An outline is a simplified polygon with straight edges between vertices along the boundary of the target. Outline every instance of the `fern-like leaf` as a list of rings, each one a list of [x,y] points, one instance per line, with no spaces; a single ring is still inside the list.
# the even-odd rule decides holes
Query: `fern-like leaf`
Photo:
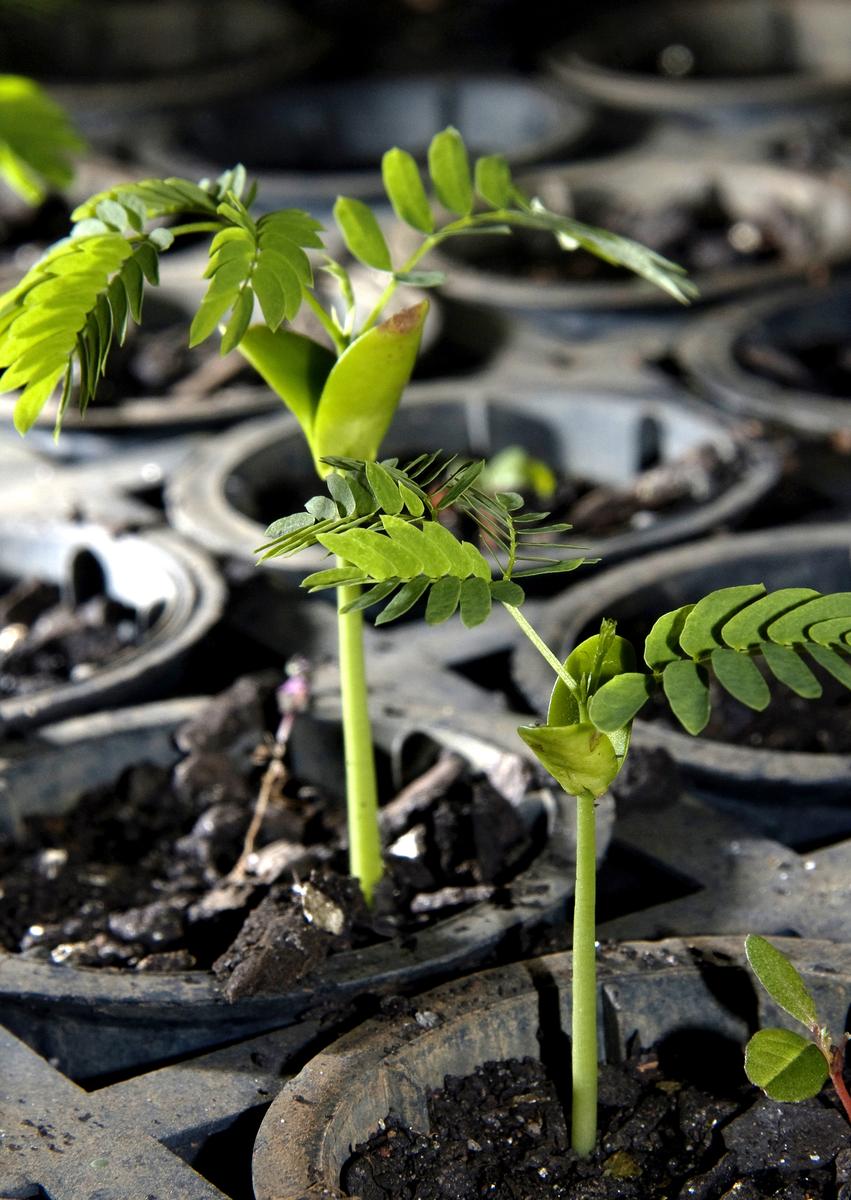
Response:
[[[158,247],[149,237],[132,242],[115,231],[69,238],[54,245],[18,286],[0,298],[0,367],[7,368],[0,377],[0,393],[20,389],[14,412],[15,427],[23,434],[31,427],[61,381],[62,393],[57,418],[57,432],[71,395],[76,364],[80,411],[84,412],[96,393],[112,341],[123,342],[129,315],[137,322],[141,319],[144,282],[157,283]]]
[[[807,660],[824,669],[842,685],[851,689],[851,593],[821,594],[809,588],[786,588],[769,593],[759,584],[718,589],[695,603],[662,615],[655,623],[645,641],[645,659],[650,675],[633,674],[612,680],[597,692],[591,703],[590,716],[595,725],[604,732],[632,719],[659,684],[677,719],[689,733],[698,734],[710,719],[711,680],[741,703],[757,711],[767,708],[772,698],[770,679],[780,682],[803,698],[819,698],[822,688]],[[760,659],[767,670],[759,670]]]
[[[551,233],[565,252],[581,248],[610,264],[621,266],[654,284],[683,304],[698,295],[683,268],[633,240],[548,210],[539,199],[526,197],[513,181],[510,166],[502,155],[491,155],[477,159],[471,168],[466,147],[458,131],[450,127],[435,135],[428,150],[429,174],[438,200],[455,217],[436,228],[431,206],[414,159],[398,147],[386,153],[382,165],[384,188],[397,217],[427,237],[422,248],[395,277],[410,278],[410,271],[425,250],[447,238],[485,232],[510,232],[512,228],[525,227]],[[476,195],[484,211],[474,209]],[[376,259],[372,265],[390,267]]]
[[[275,331],[284,319],[292,320],[300,309],[304,292],[313,282],[312,268],[304,248],[321,248],[320,223],[299,210],[284,210],[264,215],[256,221],[234,193],[228,193],[215,210],[223,225],[212,240],[209,263],[204,275],[211,281],[190,328],[190,345],[197,345],[212,335],[227,312],[231,313],[222,342],[223,354],[237,345],[247,329],[253,312],[255,295],[259,303],[267,326]]]
[[[326,478],[329,496],[312,498],[302,512],[281,519],[267,529],[268,542],[257,551],[265,558],[291,555],[316,544],[337,556],[341,565],[310,574],[301,585],[313,592],[352,583],[370,588],[347,606],[356,610],[387,602],[375,623],[384,624],[401,616],[421,599],[426,599],[425,620],[433,624],[448,619],[459,607],[462,621],[470,627],[486,620],[494,602],[519,607],[525,600],[523,589],[503,569],[502,578],[494,578],[492,568],[479,548],[455,535],[438,520],[449,504],[471,516],[488,537],[505,536],[513,546],[508,561],[513,564],[528,551],[518,551],[519,536],[513,520],[521,498],[492,500],[473,486],[484,465],[480,462],[461,462],[434,454],[420,456],[401,469],[395,459],[367,463],[342,457],[323,460],[337,471]],[[547,564],[518,574],[540,573],[543,569],[571,569],[582,561],[540,557]],[[537,513],[528,529],[538,530]]]
[[[62,189],[70,183],[73,176],[72,158],[85,149],[85,143],[75,131],[64,111],[32,80],[16,75],[0,75],[0,177],[28,203],[39,204],[50,189]]]

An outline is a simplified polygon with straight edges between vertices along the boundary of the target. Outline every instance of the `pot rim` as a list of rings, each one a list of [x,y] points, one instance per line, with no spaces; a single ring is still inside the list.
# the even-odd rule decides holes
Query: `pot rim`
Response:
[[[441,986],[417,997],[417,1015],[429,1014],[424,1022],[411,1015],[370,1019],[323,1050],[283,1087],[263,1120],[254,1149],[253,1178],[257,1200],[298,1200],[307,1195],[339,1196],[339,1172],[353,1145],[367,1136],[390,1110],[415,1124],[425,1121],[427,1089],[442,1086],[444,1073],[466,1075],[486,1061],[528,1055],[539,1058],[555,1045],[564,1054],[559,1028],[545,1036],[540,1009],[542,991],[558,987],[562,1029],[568,1020],[571,953],[564,952],[504,967],[493,968]],[[748,1036],[747,1022],[723,1007],[702,978],[701,964],[742,970],[744,959],[743,936],[672,938],[657,942],[604,943],[599,951],[598,994],[601,1003],[603,1044],[612,1057],[618,1058],[635,1022],[640,1036],[670,1028],[692,1027],[702,1004],[715,1025],[728,1035]],[[827,995],[830,1024],[844,1023],[848,989],[847,947],[833,942],[777,938],[813,986]],[[672,983],[682,989],[688,1001],[682,1018],[671,1017],[658,989]],[[780,1014],[756,987],[761,1013]]]
[[[557,396],[586,402],[592,396],[600,405],[633,402],[660,418],[685,413],[706,425],[706,440],[741,454],[742,467],[738,478],[708,503],[666,516],[647,529],[626,531],[600,538],[583,540],[582,551],[589,556],[619,557],[695,536],[710,528],[735,520],[767,492],[779,476],[780,460],[777,451],[766,444],[735,440],[736,424],[689,394],[646,380],[614,385],[586,380],[562,383],[544,376],[512,388],[510,381],[488,380],[412,384],[402,405],[407,409],[442,403],[457,403],[472,410],[487,405],[539,417],[534,400],[553,401]],[[268,446],[271,441],[302,437],[295,421],[288,413],[244,424],[196,450],[169,478],[165,492],[169,519],[180,532],[205,546],[209,552],[232,560],[256,563],[252,551],[264,541],[264,527],[238,510],[227,498],[227,483],[243,463]],[[292,559],[276,558],[264,561],[262,569],[293,579],[315,569],[320,556],[308,550]]]
[[[779,106],[825,104],[847,95],[851,89],[851,73],[821,68],[750,77],[659,78],[629,69],[621,70],[595,62],[593,58],[595,41],[606,38],[615,21],[605,17],[576,38],[564,40],[545,55],[545,66],[567,87],[592,100],[616,107],[627,107],[648,113],[681,113],[711,121],[713,117],[739,109],[750,110]],[[829,12],[840,7],[832,0],[773,0],[774,7],[806,20],[813,11]],[[675,12],[683,8],[682,0],[662,2],[653,0],[634,12],[639,23],[655,12]],[[696,18],[705,10],[721,7],[712,0],[691,0],[689,7]],[[741,5],[742,0],[726,0],[727,8],[732,11]]]
[[[138,690],[140,682],[163,673],[205,635],[222,616],[228,594],[224,581],[208,555],[167,528],[147,528],[132,532],[112,532],[105,523],[61,521],[29,516],[7,517],[4,524],[18,537],[23,533],[34,539],[49,537],[52,529],[66,532],[68,554],[77,549],[108,552],[111,545],[144,546],[163,557],[162,569],[168,574],[178,601],[156,621],[138,647],[125,651],[116,662],[97,668],[88,679],[69,681],[33,692],[0,700],[0,721],[4,730],[28,728],[109,703],[120,703],[124,696]]]
[[[819,289],[795,287],[718,309],[689,323],[674,345],[674,354],[698,389],[707,399],[740,416],[755,417],[769,425],[794,431],[795,436],[810,441],[847,429],[851,418],[851,396],[830,398],[824,394],[781,384],[743,366],[735,355],[736,344],[762,321],[785,314],[833,304],[837,297],[851,295],[851,282],[841,280]]]

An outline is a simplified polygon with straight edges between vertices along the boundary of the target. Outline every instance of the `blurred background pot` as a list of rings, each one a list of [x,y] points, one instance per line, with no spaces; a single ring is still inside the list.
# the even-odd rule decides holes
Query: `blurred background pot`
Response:
[[[753,443],[739,444],[731,428],[680,393],[659,384],[622,385],[618,390],[591,383],[558,385],[552,380],[505,391],[496,385],[438,384],[411,387],[381,450],[404,461],[437,444],[446,452],[490,458],[509,447],[518,447],[555,471],[557,487],[599,488],[599,505],[572,536],[586,554],[615,559],[689,537],[738,519],[772,485],[778,467],[772,454]],[[292,419],[283,418],[246,425],[200,447],[173,475],[166,497],[169,518],[177,529],[227,561],[254,563],[253,550],[262,543],[266,524],[301,507],[318,489],[301,433]],[[325,557],[312,549],[292,559],[273,559],[262,565],[293,587]],[[646,473],[647,497],[631,493],[642,473]],[[552,507],[559,493],[546,498],[545,507]],[[654,478],[660,487],[654,501]]]
[[[794,438],[801,490],[807,488],[846,514],[851,504],[851,343],[848,331],[851,320],[851,284],[844,279],[826,288],[789,290],[726,308],[690,324],[675,347],[676,357],[700,392],[709,400],[737,416],[757,421],[765,428]]]
[[[451,123],[460,130],[472,155],[501,151],[516,167],[556,161],[574,153],[588,133],[590,122],[585,106],[566,98],[546,82],[509,75],[432,74],[301,83],[203,109],[155,127],[142,137],[141,151],[150,168],[194,179],[219,173],[224,164],[241,161],[260,184],[259,201],[267,208],[297,206],[327,216],[338,194],[386,203],[380,169],[381,154],[394,145],[403,146],[424,164],[428,145],[435,131]]]
[[[630,6],[627,11],[604,15],[551,51],[547,63],[571,94],[617,110],[651,112],[703,124],[771,119],[781,109],[823,106],[851,98],[851,33],[843,0],[655,0]]]

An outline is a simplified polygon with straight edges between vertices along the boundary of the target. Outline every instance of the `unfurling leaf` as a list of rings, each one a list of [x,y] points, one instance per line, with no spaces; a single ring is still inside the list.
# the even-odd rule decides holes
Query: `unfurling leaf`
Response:
[[[625,672],[608,681],[592,696],[589,707],[589,716],[593,724],[604,732],[612,732],[628,726],[649,698],[652,690],[652,677],[645,674],[633,672]]]
[[[327,378],[317,407],[310,441],[319,474],[326,475],[328,468],[320,460],[329,455],[344,456],[367,461],[375,459],[381,442],[390,424],[414,366],[429,303],[423,301],[393,316],[354,341],[335,363]]]
[[[589,723],[561,727],[551,725],[518,727],[518,734],[534,753],[542,765],[567,793],[575,796],[590,793],[596,797],[602,796],[618,773],[621,763],[610,739]]]

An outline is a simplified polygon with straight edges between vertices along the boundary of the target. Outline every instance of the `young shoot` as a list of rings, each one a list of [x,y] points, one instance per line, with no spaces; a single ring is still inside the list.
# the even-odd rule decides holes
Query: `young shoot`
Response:
[[[302,584],[313,591],[345,583],[363,588],[356,607],[383,605],[376,624],[394,620],[427,595],[425,620],[434,624],[449,618],[458,607],[467,627],[486,621],[494,601],[503,605],[555,671],[556,679],[545,724],[519,727],[519,735],[549,773],[578,804],[572,964],[572,1146],[579,1155],[591,1154],[597,1135],[597,1005],[595,919],[596,834],[595,806],[617,775],[628,753],[632,721],[652,695],[661,696],[685,730],[698,735],[710,719],[710,680],[751,709],[763,710],[773,698],[769,678],[806,698],[816,698],[822,690],[807,658],[851,689],[851,592],[824,596],[808,588],[786,588],[770,593],[760,584],[724,588],[657,618],[645,641],[642,670],[630,642],[616,634],[615,622],[604,619],[600,631],[577,646],[562,665],[520,612],[525,597],[518,578],[577,568],[584,560],[559,558],[560,543],[546,539],[565,530],[565,525],[548,524],[548,513],[524,513],[522,497],[511,493],[491,497],[478,489],[483,462],[455,468],[430,454],[400,468],[395,459],[378,464],[336,459],[331,506],[321,508],[315,498],[281,535],[264,548],[266,554],[288,554],[307,545],[321,545],[337,556],[337,567],[311,574]],[[450,503],[468,514],[486,534],[493,561],[438,523],[441,508]],[[818,1039],[801,1066],[813,1080],[819,1051],[828,1059],[817,1086],[829,1070],[842,1097],[839,1054],[818,1026],[811,1006],[798,1006]],[[436,504],[425,488],[440,478]],[[798,1036],[771,1030],[787,1041]]]
[[[745,942],[746,954],[750,965],[760,983],[775,1003],[807,1029],[807,1037],[787,1028],[768,1028],[760,1030],[752,1037],[746,1049],[745,1069],[748,1079],[774,1100],[798,1102],[817,1096],[829,1078],[847,1117],[851,1122],[851,1097],[844,1080],[846,1034],[837,1043],[818,1017],[815,1001],[797,970],[785,954],[760,935],[750,935]]]
[[[218,334],[222,353],[238,347],[300,424],[319,477],[330,475],[331,498],[296,520],[328,519],[329,504],[355,505],[334,472],[339,457],[374,462],[414,366],[428,306],[424,301],[386,319],[385,311],[400,284],[428,288],[442,283],[443,275],[420,267],[430,251],[444,241],[477,232],[507,233],[520,226],[548,231],[568,252],[579,248],[640,274],[683,301],[693,293],[680,268],[636,243],[552,212],[520,191],[503,156],[485,156],[471,164],[461,135],[450,127],[434,136],[428,151],[429,195],[414,157],[396,147],[382,159],[383,185],[396,216],[419,237],[403,261],[395,261],[373,210],[358,200],[339,197],[333,214],[349,253],[385,279],[378,303],[359,321],[352,282],[344,266],[324,253],[321,224],[305,212],[289,209],[257,215],[255,191],[240,165],[215,180],[151,179],[106,189],[75,209],[71,234],[51,248],[0,301],[0,392],[17,391],[14,421],[21,434],[31,428],[52,396],[57,395],[56,434],[72,400],[83,414],[96,397],[113,346],[124,342],[130,322],[142,323],[145,288],[157,285],[160,257],[189,235],[209,234],[208,287],[188,330],[191,346]],[[359,583],[339,575],[339,648],[351,868],[369,902],[383,871],[378,830],[376,785],[366,688]],[[287,328],[304,305],[315,315],[330,347]],[[489,589],[482,574],[478,585],[465,588],[461,613],[481,612]],[[330,302],[315,284],[315,268],[326,272],[337,289]],[[270,538],[297,531],[285,522],[271,527]],[[446,605],[452,594],[444,587],[437,597]]]

